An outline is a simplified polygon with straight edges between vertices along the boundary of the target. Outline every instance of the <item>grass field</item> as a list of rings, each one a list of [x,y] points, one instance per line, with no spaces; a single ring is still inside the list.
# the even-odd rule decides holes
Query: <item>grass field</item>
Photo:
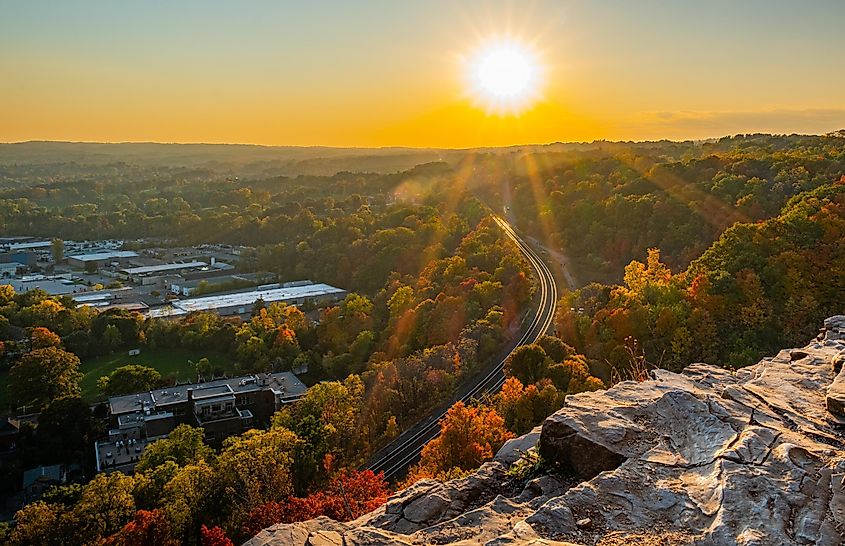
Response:
[[[197,380],[194,369],[188,364],[188,360],[196,361],[204,357],[210,360],[215,371],[221,370],[231,374],[234,368],[233,362],[227,357],[218,353],[177,349],[162,349],[150,350],[142,349],[141,355],[129,356],[123,351],[113,354],[84,360],[79,370],[84,374],[81,384],[83,398],[88,401],[93,402],[101,398],[100,394],[96,387],[96,383],[99,378],[110,373],[117,368],[129,364],[136,364],[151,367],[159,371],[164,379],[175,378],[181,382]]]

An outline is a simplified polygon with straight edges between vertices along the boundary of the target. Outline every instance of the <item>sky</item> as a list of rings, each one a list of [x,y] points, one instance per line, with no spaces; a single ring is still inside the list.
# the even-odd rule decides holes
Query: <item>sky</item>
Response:
[[[706,2],[674,0],[373,1],[57,0],[0,0],[0,142],[35,140],[200,142],[284,145],[466,147],[595,140],[700,139],[747,132],[822,133],[845,127],[845,58],[841,42],[845,0],[710,0]],[[535,57],[540,75],[533,98],[518,111],[492,111],[472,92],[468,74],[478,51],[502,41],[522,45]]]

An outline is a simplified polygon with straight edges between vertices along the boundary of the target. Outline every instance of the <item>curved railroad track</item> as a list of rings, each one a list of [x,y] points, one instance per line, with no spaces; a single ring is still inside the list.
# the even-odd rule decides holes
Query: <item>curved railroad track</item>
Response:
[[[537,254],[514,230],[507,221],[497,215],[493,217],[506,234],[517,246],[531,265],[539,282],[539,290],[538,305],[520,338],[508,347],[507,353],[460,387],[458,393],[445,404],[437,408],[416,425],[402,434],[374,455],[366,468],[377,473],[384,470],[385,479],[392,480],[402,476],[413,463],[417,461],[424,445],[439,435],[440,431],[439,422],[454,403],[458,401],[468,402],[499,391],[505,380],[504,369],[505,361],[517,347],[532,343],[549,330],[552,325],[557,297],[557,291],[554,278],[550,270]]]

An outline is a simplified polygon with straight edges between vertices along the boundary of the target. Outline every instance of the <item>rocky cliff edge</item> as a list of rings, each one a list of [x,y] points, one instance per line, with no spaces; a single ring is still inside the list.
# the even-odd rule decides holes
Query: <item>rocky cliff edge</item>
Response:
[[[494,459],[468,478],[442,483],[424,480],[392,496],[384,506],[354,521],[342,524],[325,518],[270,527],[249,541],[249,545],[337,546],[450,544],[525,545],[565,544],[604,545],[712,544],[717,545],[840,545],[845,541],[845,334],[845,315],[828,318],[820,336],[803,348],[787,350],[735,372],[704,364],[693,364],[679,374],[655,369],[650,381],[621,383],[606,391],[569,396],[564,407],[529,434],[506,443]]]

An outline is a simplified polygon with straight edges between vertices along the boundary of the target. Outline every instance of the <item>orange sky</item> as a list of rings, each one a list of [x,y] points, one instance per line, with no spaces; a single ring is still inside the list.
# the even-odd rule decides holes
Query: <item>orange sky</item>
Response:
[[[706,138],[741,132],[823,132],[845,127],[845,71],[841,70],[840,22],[845,21],[845,1],[798,2],[770,0],[695,2],[626,1],[620,0],[507,2],[500,1],[354,2],[225,2],[190,0],[134,3],[87,0],[70,1],[0,3],[0,141],[47,140],[221,142],[304,145],[461,147],[607,139]],[[497,36],[508,36],[535,51],[543,68],[539,100],[519,115],[490,115],[468,96],[465,57]]]

